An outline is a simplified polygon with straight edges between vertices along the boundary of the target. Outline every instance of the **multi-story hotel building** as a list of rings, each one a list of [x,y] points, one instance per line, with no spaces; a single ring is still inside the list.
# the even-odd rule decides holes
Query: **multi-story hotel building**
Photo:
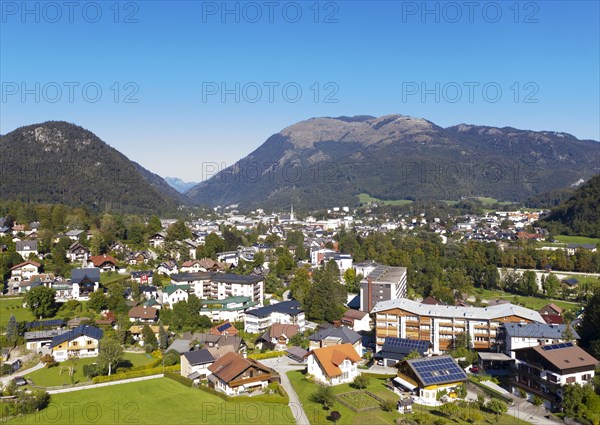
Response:
[[[360,311],[370,312],[377,303],[384,301],[407,297],[407,269],[404,267],[394,267],[378,265],[361,281],[360,294]]]
[[[523,323],[544,323],[542,316],[537,312],[523,307],[511,304],[502,304],[489,307],[473,307],[434,305],[424,304],[403,298],[378,302],[371,312],[375,314],[377,351],[381,350],[387,336],[401,338],[430,341],[433,353],[439,353],[444,352],[452,348],[454,338],[461,333],[469,333],[473,349],[488,350],[495,346],[498,329],[502,323],[510,322]]]

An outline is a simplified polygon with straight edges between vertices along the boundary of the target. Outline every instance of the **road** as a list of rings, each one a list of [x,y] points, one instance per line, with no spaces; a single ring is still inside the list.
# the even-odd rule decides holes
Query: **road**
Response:
[[[135,382],[155,379],[164,377],[164,374],[157,374],[155,375],[146,376],[144,377],[132,378],[110,382],[89,385],[76,387],[70,387],[46,391],[50,394],[55,394],[71,392],[85,390],[95,388],[117,385]]]
[[[3,387],[7,383],[13,378],[17,376],[26,376],[26,375],[40,369],[42,369],[45,365],[41,362],[36,365],[28,369],[22,370],[20,370],[11,375],[3,377],[0,378],[0,383]]]
[[[287,376],[287,372],[294,370],[301,370],[305,368],[305,366],[294,361],[286,357],[282,357],[280,358],[276,358],[261,360],[262,363],[278,372],[281,378],[281,383],[288,395],[290,400],[288,405],[290,408],[298,425],[311,425],[301,402],[291,384]]]

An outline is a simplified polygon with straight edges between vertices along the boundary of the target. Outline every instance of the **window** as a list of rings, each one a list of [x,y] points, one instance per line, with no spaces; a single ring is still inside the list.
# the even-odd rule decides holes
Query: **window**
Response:
[[[576,382],[576,378],[574,377],[569,377],[566,379],[566,383],[569,384],[571,384]]]
[[[582,381],[587,381],[591,379],[592,377],[592,375],[590,374],[586,374],[582,375]]]

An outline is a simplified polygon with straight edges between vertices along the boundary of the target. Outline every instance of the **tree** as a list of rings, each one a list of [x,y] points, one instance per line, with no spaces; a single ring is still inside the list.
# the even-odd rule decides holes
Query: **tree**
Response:
[[[180,219],[171,225],[167,230],[166,237],[167,241],[182,241],[192,237],[192,232],[185,223],[185,221]]]
[[[590,352],[590,354],[597,358],[600,358],[600,350],[596,350],[595,348],[600,348],[600,326],[597,325],[600,323],[600,290],[596,290],[585,306],[583,318],[580,324],[578,332],[581,338],[580,342],[582,347]]]
[[[357,275],[354,268],[348,268],[344,273],[343,277],[346,287],[347,293],[358,293],[360,290],[360,282],[362,278],[362,275]]]
[[[90,296],[87,304],[88,308],[98,313],[103,310],[107,308],[107,300],[104,293],[100,288],[100,290],[93,292]]]
[[[98,361],[103,370],[108,370],[108,375],[110,376],[113,370],[116,371],[119,363],[123,358],[123,350],[117,338],[105,336],[100,342],[99,349]]]
[[[412,350],[405,356],[403,360],[408,360],[420,358],[422,357],[420,353],[418,351],[414,350]]]
[[[532,400],[533,405],[537,406],[541,406],[543,404],[544,400],[543,398],[537,395],[535,395]]]
[[[335,398],[332,387],[327,385],[319,385],[318,389],[312,394],[312,397],[315,402],[322,404],[325,409],[331,408],[334,404]]]
[[[223,239],[213,232],[206,236],[204,248],[205,248],[205,255],[214,259],[216,253],[224,251],[225,247],[225,242]]]
[[[526,270],[523,274],[521,279],[520,292],[528,296],[535,295],[538,291],[537,277],[536,272],[530,270]]]
[[[159,333],[158,342],[159,348],[163,350],[167,348],[168,346],[168,335],[161,321],[159,324]]]
[[[39,286],[30,290],[25,297],[25,301],[35,317],[40,317],[45,318],[54,316],[58,309],[58,307],[55,301],[55,294],[52,289],[44,286]]]
[[[175,350],[171,349],[164,354],[163,360],[164,366],[171,366],[177,364],[179,364],[180,360],[180,354]]]
[[[329,418],[335,425],[341,418],[341,413],[337,411],[332,411],[330,415],[329,414]]]
[[[311,287],[309,271],[306,268],[302,267],[297,269],[296,273],[290,284],[290,290],[292,297],[298,301],[303,305],[305,299],[308,295]]]
[[[544,292],[548,297],[553,298],[557,296],[560,289],[560,282],[558,278],[553,274],[551,273],[543,279],[542,284],[542,288]]]
[[[162,224],[159,217],[155,215],[154,215],[149,219],[146,230],[149,235],[152,235],[161,231],[162,229]]]
[[[385,399],[382,403],[381,406],[383,411],[390,412],[395,410],[397,406],[397,402],[394,400],[389,399]]]
[[[6,340],[11,344],[15,344],[19,336],[19,330],[17,321],[15,316],[11,314],[11,315],[7,324],[6,333]]]
[[[158,346],[158,342],[155,334],[152,330],[149,325],[145,324],[142,330],[142,335],[146,352],[151,352],[155,350]]]
[[[331,322],[335,320],[339,320],[345,311],[344,304],[346,300],[346,291],[339,281],[339,270],[335,261],[331,260],[321,269],[315,272],[314,282],[309,293],[309,297],[305,299],[305,307],[307,316],[312,320]]]
[[[508,411],[508,407],[506,403],[498,399],[494,398],[492,398],[486,405],[486,407],[490,412],[495,414],[496,416],[496,422],[498,422],[501,416],[507,412]]]
[[[281,279],[274,273],[273,272],[269,272],[265,278],[265,292],[268,293],[275,293],[281,289],[283,288],[283,283]]]
[[[359,390],[362,389],[366,388],[370,383],[370,381],[369,377],[364,374],[359,374],[361,375],[357,375],[353,382],[353,383]]]

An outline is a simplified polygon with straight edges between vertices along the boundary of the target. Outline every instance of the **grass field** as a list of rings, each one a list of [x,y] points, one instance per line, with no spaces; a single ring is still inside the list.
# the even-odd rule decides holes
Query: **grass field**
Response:
[[[538,310],[548,304],[553,303],[564,309],[572,309],[579,310],[580,304],[574,302],[528,296],[517,295],[496,290],[489,290],[480,288],[476,288],[474,292],[475,295],[486,300],[505,299],[515,303],[515,298],[521,305],[534,310]]]
[[[167,378],[131,383],[67,393],[52,395],[50,406],[38,413],[15,419],[8,423],[23,424],[58,423],[81,424],[89,423],[100,424],[243,424],[280,425],[295,424],[290,408],[284,404],[252,402],[227,402],[216,396],[196,389],[190,388]]]
[[[576,236],[558,235],[559,236],[555,236],[555,239],[562,243],[568,244],[573,243],[586,244],[590,244],[595,245],[600,243],[600,238],[589,238],[580,236]]]
[[[450,420],[442,415],[437,408],[433,408],[417,405],[412,406],[415,413],[404,416],[396,411],[386,412],[381,409],[371,410],[360,413],[356,413],[337,401],[329,411],[323,409],[321,405],[312,401],[312,395],[319,386],[306,380],[301,371],[290,371],[287,375],[299,398],[312,425],[331,424],[332,422],[327,419],[329,412],[333,410],[341,412],[341,418],[337,424],[368,425],[393,424],[396,419],[402,417],[411,418],[418,415],[428,423],[433,423],[436,418],[442,418],[447,423],[466,425],[470,423],[457,417]],[[370,377],[370,383],[367,390],[384,399],[398,400],[398,396],[384,386],[386,376],[366,374]],[[511,416],[503,415],[500,419],[499,424],[526,424],[526,422],[518,420]],[[334,386],[333,390],[336,395],[356,390],[348,384]],[[490,424],[495,423],[495,416],[482,410],[483,420],[474,424]]]
[[[22,307],[23,298],[17,298],[13,299],[0,299],[0,329],[4,330],[8,322],[11,315],[14,315],[17,321],[29,321],[34,320],[34,317],[30,310]]]
[[[326,419],[330,412],[323,409],[321,405],[312,401],[311,396],[319,386],[306,380],[301,371],[292,371],[287,374],[303,406],[311,424],[330,424],[331,422]],[[331,410],[335,410],[341,412],[341,420],[337,423],[344,424],[390,424],[401,415],[396,412],[385,412],[379,409],[361,413],[356,413],[337,401]],[[370,384],[366,389],[384,399],[397,400],[398,396],[384,387],[386,378],[381,378],[371,377]],[[348,384],[334,386],[333,389],[335,395],[357,390]]]
[[[122,281],[124,281],[130,278],[130,274],[121,274],[114,272],[108,272],[104,273],[100,273],[100,283],[105,286],[115,282]]]
[[[498,201],[497,199],[489,197],[476,197],[472,199],[474,199],[478,201],[484,205],[484,206],[488,206],[496,204],[503,205],[511,205],[512,203],[513,202],[505,201]]]
[[[357,194],[360,204],[366,204],[372,202],[382,203],[385,205],[390,205],[394,206],[405,205],[412,203],[413,201],[404,199],[398,200],[382,200],[371,196],[365,193],[362,193],[358,195]]]
[[[44,368],[33,372],[27,375],[33,382],[36,386],[51,387],[55,386],[68,385],[72,384],[71,377],[68,373],[68,368],[73,365],[75,366],[74,383],[89,381],[83,374],[83,366],[97,362],[97,357],[79,359],[74,361],[67,361],[59,363],[59,365],[51,368]],[[130,353],[125,353],[123,362],[119,367],[131,367],[144,365],[152,362],[154,358],[149,358],[143,353],[138,354]],[[62,367],[64,373],[60,373]]]

